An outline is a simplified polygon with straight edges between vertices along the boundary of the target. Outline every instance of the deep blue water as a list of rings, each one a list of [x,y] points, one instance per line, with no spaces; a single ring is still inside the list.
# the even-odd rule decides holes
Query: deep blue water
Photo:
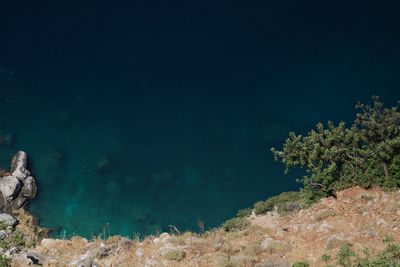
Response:
[[[271,146],[280,146],[290,130],[303,133],[320,121],[352,120],[356,100],[368,101],[372,94],[380,95],[390,106],[400,97],[400,34],[395,2],[387,1],[383,4],[353,1],[328,3],[323,1],[264,1],[238,4],[230,1],[192,3],[175,1],[116,3],[88,2],[76,4],[70,1],[48,1],[29,3],[16,1],[3,6],[0,12],[0,127],[15,137],[14,145],[0,149],[0,165],[7,166],[13,153],[20,149],[28,151],[31,169],[38,181],[39,193],[28,207],[44,226],[55,229],[55,234],[78,234],[86,236],[100,233],[109,225],[111,232],[129,236],[136,232],[145,234],[168,230],[171,224],[182,230],[198,230],[197,221],[202,220],[207,228],[217,226],[243,208],[277,193],[299,188],[295,181],[296,175],[283,175],[283,166],[275,162],[269,150]]]

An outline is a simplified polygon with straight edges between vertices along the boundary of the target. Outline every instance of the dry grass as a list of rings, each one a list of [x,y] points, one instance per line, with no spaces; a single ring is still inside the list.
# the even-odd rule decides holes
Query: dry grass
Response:
[[[198,234],[188,232],[180,234],[173,234],[148,237],[141,241],[137,240],[128,240],[117,235],[106,240],[96,239],[90,241],[77,237],[65,240],[44,239],[35,250],[50,259],[47,266],[67,266],[72,260],[78,259],[87,252],[94,253],[103,247],[111,248],[107,254],[100,257],[94,257],[94,261],[100,266],[256,266],[260,264],[270,264],[280,262],[292,263],[297,261],[306,260],[313,266],[324,266],[323,255],[334,257],[338,249],[337,245],[327,246],[328,241],[341,243],[350,243],[355,251],[361,251],[365,248],[369,248],[371,253],[381,249],[385,246],[382,240],[385,236],[392,235],[395,241],[400,241],[400,231],[396,228],[400,222],[398,204],[400,200],[400,193],[385,193],[378,189],[373,189],[368,191],[355,187],[338,193],[337,198],[329,198],[323,199],[308,209],[302,210],[297,213],[281,217],[276,214],[267,214],[248,218],[250,224],[242,230],[227,232],[220,228]]]

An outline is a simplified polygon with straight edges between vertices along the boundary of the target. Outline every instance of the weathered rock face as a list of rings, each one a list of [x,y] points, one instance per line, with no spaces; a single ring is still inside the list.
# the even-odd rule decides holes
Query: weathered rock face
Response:
[[[2,193],[2,194],[6,201],[11,201],[17,196],[20,191],[21,187],[21,182],[15,176],[9,175],[11,176],[2,177],[0,180],[0,190]]]
[[[12,162],[11,171],[12,175],[21,180],[23,180],[30,175],[30,172],[26,169],[27,167],[27,156],[26,152],[22,151],[18,151],[16,155],[13,158]]]
[[[19,151],[13,158],[11,166],[11,174],[4,177],[0,177],[0,211],[5,212],[10,212],[15,209],[21,208],[28,200],[34,198],[37,192],[37,188],[35,180],[27,169],[27,155],[24,151]]]

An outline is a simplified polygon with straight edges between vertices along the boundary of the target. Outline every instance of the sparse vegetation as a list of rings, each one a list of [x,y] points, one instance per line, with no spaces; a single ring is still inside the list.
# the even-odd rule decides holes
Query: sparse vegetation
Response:
[[[184,259],[186,255],[186,253],[184,251],[180,250],[172,250],[174,251],[167,252],[164,256],[165,259],[173,261],[180,261]]]
[[[346,243],[341,246],[338,252],[336,257],[337,263],[341,265],[342,266],[351,266],[354,258],[357,256],[351,248],[351,245]]]
[[[17,230],[15,230],[7,237],[1,240],[0,241],[0,249],[6,250],[12,247],[23,247],[25,244],[25,239],[23,234]]]
[[[331,256],[326,254],[325,254],[321,256],[322,261],[327,262],[331,260]]]
[[[400,245],[394,243],[392,238],[386,238],[382,241],[387,244],[385,249],[379,252],[373,257],[372,259],[368,249],[363,249],[363,256],[358,255],[351,249],[351,245],[345,243],[339,250],[336,257],[337,264],[340,266],[349,267],[377,267],[381,266],[383,267],[400,266]]]
[[[9,227],[8,226],[4,221],[0,221],[0,230],[5,230]]]
[[[276,196],[271,197],[265,201],[260,201],[254,204],[254,210],[257,215],[265,213],[272,210],[276,209],[279,214],[285,214],[289,212],[298,211],[301,207],[301,196],[300,192],[284,192]]]
[[[299,262],[295,262],[292,266],[293,267],[308,267],[310,266],[308,262],[306,261],[297,261]]]
[[[11,259],[2,255],[0,255],[0,267],[9,267],[11,264]]]
[[[336,215],[336,212],[334,210],[328,209],[326,210],[324,210],[318,213],[315,218],[316,221],[322,221],[330,217],[332,217]]]

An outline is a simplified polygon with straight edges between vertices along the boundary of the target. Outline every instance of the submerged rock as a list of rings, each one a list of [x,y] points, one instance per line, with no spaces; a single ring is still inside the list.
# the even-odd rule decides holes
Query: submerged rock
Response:
[[[5,132],[4,130],[0,130],[0,146],[5,147],[10,147],[15,143],[15,139],[13,134],[9,132]]]

